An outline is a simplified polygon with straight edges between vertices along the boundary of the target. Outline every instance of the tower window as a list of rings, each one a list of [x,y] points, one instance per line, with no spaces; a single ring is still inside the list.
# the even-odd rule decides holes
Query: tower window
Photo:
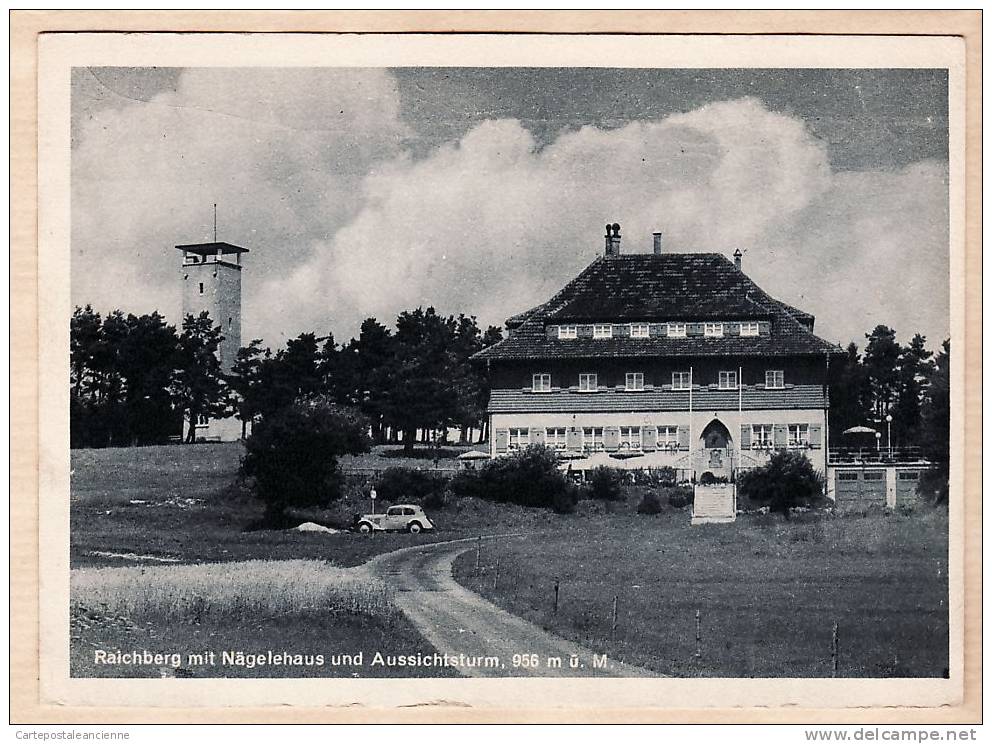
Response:
[[[233,324],[233,318],[231,317],[229,317],[228,322],[228,328],[231,329]]]
[[[199,284],[199,293],[202,294],[204,293],[204,285],[201,281]]]

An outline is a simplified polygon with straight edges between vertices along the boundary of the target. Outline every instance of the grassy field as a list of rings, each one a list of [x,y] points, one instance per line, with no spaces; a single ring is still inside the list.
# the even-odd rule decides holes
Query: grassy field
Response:
[[[71,563],[73,568],[142,566],[146,571],[204,562],[320,560],[342,567],[356,566],[381,553],[424,542],[498,533],[527,533],[525,537],[499,540],[499,586],[493,589],[494,542],[484,541],[482,576],[474,576],[474,551],[455,564],[459,580],[512,612],[589,647],[665,673],[686,676],[828,676],[831,672],[831,627],[839,624],[839,675],[864,677],[941,676],[947,667],[947,513],[923,508],[913,515],[800,515],[789,524],[774,516],[746,515],[733,524],[689,528],[689,511],[668,509],[656,517],[635,514],[636,496],[617,504],[583,501],[574,516],[462,498],[430,516],[440,525],[436,534],[370,536],[248,529],[262,514],[262,506],[234,484],[242,450],[239,444],[192,445],[72,452]],[[281,644],[309,651],[322,647],[334,654],[362,648],[413,652],[427,646],[400,615],[302,611],[282,616],[256,612],[244,617],[220,619],[208,613],[196,620],[137,620],[133,607],[106,608],[74,614],[80,623],[72,647],[74,669],[81,674],[106,674],[90,657],[94,647],[167,649],[178,644],[193,650],[207,638],[214,647],[270,649]],[[354,492],[332,509],[299,515],[330,525],[370,506]],[[431,467],[431,459],[405,460],[392,448],[350,462],[351,467],[379,469],[382,463]],[[611,639],[613,597],[618,596],[618,629]],[[225,674],[272,674],[258,668],[225,670]],[[552,613],[554,579],[560,580],[559,610]],[[318,673],[348,675],[355,670],[325,666]],[[695,613],[700,612],[700,657],[696,657]]]
[[[464,537],[505,521],[526,524],[548,518],[542,511],[502,509],[485,503],[463,504],[431,515],[439,525],[438,533],[415,536],[399,534],[369,536],[248,529],[262,517],[262,505],[234,485],[243,448],[236,443],[72,451],[70,559],[73,567],[154,564],[156,559],[183,562],[306,559],[326,560],[342,566],[358,565],[376,554],[426,541]],[[351,494],[328,510],[301,512],[300,519],[344,526],[353,514],[370,510],[369,500]],[[401,447],[388,447],[358,458],[347,458],[346,467],[377,469],[387,465],[432,467],[432,459],[401,457]],[[448,450],[449,466],[457,450]]]
[[[769,677],[830,677],[832,625],[837,622],[839,638],[838,676],[887,677],[943,676],[948,666],[947,512],[926,510],[910,515],[836,516],[806,513],[785,524],[780,517],[745,515],[734,524],[688,527],[687,511],[671,511],[652,517],[613,513],[592,521],[565,523],[557,534],[503,540],[483,548],[483,573],[477,576],[475,551],[456,561],[456,578],[506,609],[560,635],[623,660],[678,676]],[[618,630],[612,634],[613,598],[617,597]],[[554,614],[554,581],[560,581],[558,614]],[[700,656],[696,656],[696,615],[699,610]],[[494,588],[495,550],[499,553],[498,587]]]
[[[71,672],[79,677],[252,677],[393,676],[393,668],[373,665],[374,653],[431,653],[434,649],[419,636],[392,603],[392,593],[384,583],[361,568],[340,569],[318,561],[293,560],[140,567],[73,569],[71,577]],[[140,653],[139,662],[115,654]]]

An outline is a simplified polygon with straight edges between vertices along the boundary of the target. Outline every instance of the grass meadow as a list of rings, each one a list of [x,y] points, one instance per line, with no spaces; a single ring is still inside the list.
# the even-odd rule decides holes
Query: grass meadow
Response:
[[[476,573],[476,551],[461,556],[455,565],[456,579],[504,608],[551,631],[623,660],[675,676],[740,677],[823,677],[832,675],[832,627],[838,625],[838,677],[942,677],[948,669],[947,511],[925,508],[912,514],[829,515],[809,512],[784,523],[780,516],[744,515],[732,524],[689,527],[687,509],[651,516],[605,517],[592,523],[566,525],[556,534],[483,542],[480,574]],[[558,610],[554,609],[554,581],[559,581]],[[697,657],[695,612],[699,611],[699,640]],[[617,600],[617,629],[613,632],[613,602]]]
[[[247,529],[261,516],[262,506],[235,484],[242,449],[239,443],[72,451],[71,548],[73,619],[72,670],[78,676],[120,675],[112,669],[93,665],[95,648],[290,649],[344,653],[365,649],[410,653],[433,650],[388,602],[388,593],[354,567],[383,552],[426,542],[500,533],[526,533],[521,537],[483,541],[481,575],[475,574],[475,550],[461,557],[455,567],[458,580],[510,611],[560,635],[623,660],[677,676],[776,677],[830,677],[832,626],[837,622],[839,635],[838,675],[856,677],[940,677],[948,667],[947,513],[922,506],[913,514],[802,514],[786,523],[778,516],[747,514],[733,524],[689,527],[689,510],[668,508],[653,516],[636,514],[636,488],[620,503],[582,502],[574,515],[462,498],[430,515],[440,527],[435,534],[370,536]],[[370,506],[356,490],[331,508],[298,516],[331,525]],[[223,676],[354,675],[346,666],[297,670],[274,668],[226,669]],[[350,465],[378,469],[378,463],[432,465],[428,458],[408,461],[393,447]],[[613,598],[618,600],[618,630],[612,631]],[[560,581],[558,612],[553,609],[554,580]],[[135,669],[128,674],[157,676],[156,669]],[[699,611],[699,656],[695,638]]]

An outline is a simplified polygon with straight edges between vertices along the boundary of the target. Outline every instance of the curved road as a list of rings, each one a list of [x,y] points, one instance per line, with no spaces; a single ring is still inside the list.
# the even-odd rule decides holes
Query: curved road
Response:
[[[457,583],[452,576],[452,564],[458,555],[474,548],[475,538],[402,549],[376,557],[366,564],[371,571],[382,578],[396,590],[396,602],[407,617],[440,654],[458,658],[456,669],[465,676],[495,677],[518,676],[586,677],[591,676],[622,677],[655,677],[656,673],[609,659],[604,667],[595,667],[593,651],[550,634],[535,625],[508,613]],[[536,655],[538,666],[514,666],[513,657],[520,654]],[[570,661],[574,654],[581,666],[573,668]],[[559,667],[554,659],[561,659]]]

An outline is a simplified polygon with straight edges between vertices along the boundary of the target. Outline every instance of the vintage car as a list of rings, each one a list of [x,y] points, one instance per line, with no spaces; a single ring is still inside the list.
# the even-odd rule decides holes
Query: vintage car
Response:
[[[409,504],[393,505],[386,509],[385,513],[377,514],[366,514],[356,517],[355,524],[355,529],[359,532],[366,534],[378,531],[406,531],[414,534],[435,529],[435,525],[431,521],[420,506]]]

